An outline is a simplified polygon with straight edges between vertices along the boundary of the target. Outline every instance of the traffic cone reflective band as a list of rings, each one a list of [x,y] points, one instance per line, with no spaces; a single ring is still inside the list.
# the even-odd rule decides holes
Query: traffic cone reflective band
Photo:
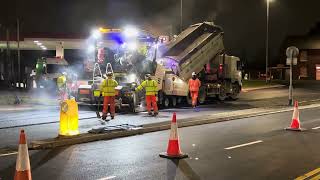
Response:
[[[299,114],[298,105],[298,101],[295,101],[294,105],[294,109],[293,113],[292,120],[290,127],[286,128],[286,130],[290,130],[301,131],[303,130],[300,125]]]
[[[174,159],[180,159],[188,157],[188,155],[187,154],[183,154],[180,149],[179,139],[178,132],[178,127],[176,117],[176,113],[174,113],[173,116],[171,124],[171,129],[169,141],[168,145],[167,152],[161,153],[159,155],[160,157]]]
[[[19,147],[17,159],[16,164],[16,170],[14,180],[31,180],[31,173],[29,157],[27,144],[26,137],[24,130],[21,130],[20,135]]]

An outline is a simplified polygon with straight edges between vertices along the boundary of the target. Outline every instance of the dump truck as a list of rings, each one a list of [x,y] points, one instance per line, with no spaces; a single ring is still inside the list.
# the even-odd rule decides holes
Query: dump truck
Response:
[[[204,22],[192,25],[167,44],[160,53],[160,58],[155,59],[155,67],[152,78],[158,82],[158,103],[164,107],[175,106],[185,100],[189,103],[191,102],[188,85],[188,81],[191,77],[192,72],[196,72],[198,74],[202,84],[199,93],[199,102],[203,103],[208,99],[212,97],[218,98],[223,101],[227,98],[236,99],[241,90],[242,85],[241,72],[237,69],[237,65],[240,59],[236,57],[226,55],[223,42],[223,35],[224,33],[221,27],[217,26],[212,22]]]

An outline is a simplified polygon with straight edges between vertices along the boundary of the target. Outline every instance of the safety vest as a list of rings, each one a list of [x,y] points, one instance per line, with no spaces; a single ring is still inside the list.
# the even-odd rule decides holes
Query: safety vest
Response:
[[[157,82],[154,80],[146,80],[142,82],[142,83],[135,89],[139,91],[143,88],[145,88],[146,94],[147,95],[156,95],[157,93]]]
[[[64,75],[62,75],[58,77],[57,80],[57,84],[60,89],[61,87],[66,85],[66,76]]]
[[[100,89],[101,91],[103,96],[115,96],[116,93],[115,88],[116,87],[118,86],[118,82],[116,80],[112,79],[104,79],[101,84]]]
[[[199,79],[198,78],[194,80],[192,79],[189,80],[189,91],[199,91],[199,89],[201,85],[201,83]]]

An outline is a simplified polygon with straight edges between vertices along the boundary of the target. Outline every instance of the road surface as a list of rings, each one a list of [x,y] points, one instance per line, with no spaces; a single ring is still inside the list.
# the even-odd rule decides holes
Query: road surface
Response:
[[[284,106],[287,102],[287,88],[274,88],[272,89],[268,89],[242,93],[237,101],[220,102],[216,101],[210,104],[203,105],[199,108],[201,112],[194,112],[191,108],[187,107],[174,108],[162,110],[158,117],[149,117],[144,112],[136,114],[117,114],[115,121],[111,121],[106,125],[127,124],[140,125],[158,122],[169,121],[171,118],[173,112],[177,112],[180,118],[185,118],[203,116],[224,112],[229,112],[237,110],[259,107],[271,106]],[[0,111],[0,137],[8,137],[1,140],[0,148],[16,148],[20,129],[24,128],[28,133],[30,140],[36,140],[56,137],[58,135],[59,125],[59,107],[50,106],[50,107],[41,108],[33,110]],[[96,118],[95,112],[85,107],[81,107],[79,113],[79,130],[82,132],[86,132],[94,127],[101,126],[101,122]],[[310,100],[318,98],[320,94],[316,89],[296,89],[295,92],[296,97],[302,100]]]
[[[293,179],[320,167],[320,145],[317,140],[320,136],[320,112],[320,108],[302,110],[300,116],[303,127],[309,130],[302,132],[296,132],[283,130],[290,124],[292,114],[290,112],[217,123],[179,129],[180,141],[182,150],[189,154],[189,158],[177,161],[160,158],[158,154],[166,150],[169,134],[169,130],[130,137],[71,146],[52,150],[34,151],[30,152],[31,159],[32,173],[34,179],[59,180],[74,180],[79,179],[83,180],[110,179],[208,179],[242,179],[246,180],[255,179]],[[16,155],[0,156],[0,178],[5,179],[12,179],[15,166]]]

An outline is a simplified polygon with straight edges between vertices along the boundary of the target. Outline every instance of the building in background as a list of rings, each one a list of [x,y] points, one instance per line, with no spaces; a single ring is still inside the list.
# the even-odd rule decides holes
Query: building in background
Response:
[[[284,44],[283,50],[283,58],[281,58],[281,63],[285,63],[286,59],[285,54],[285,48],[291,46],[295,46],[300,49],[300,53],[298,59],[298,63],[293,69],[293,75],[294,79],[320,80],[320,23],[319,21],[314,28],[312,28],[308,34],[301,36],[291,36],[287,38]],[[289,70],[287,68],[286,73],[286,77],[290,77],[287,75],[289,74]]]

